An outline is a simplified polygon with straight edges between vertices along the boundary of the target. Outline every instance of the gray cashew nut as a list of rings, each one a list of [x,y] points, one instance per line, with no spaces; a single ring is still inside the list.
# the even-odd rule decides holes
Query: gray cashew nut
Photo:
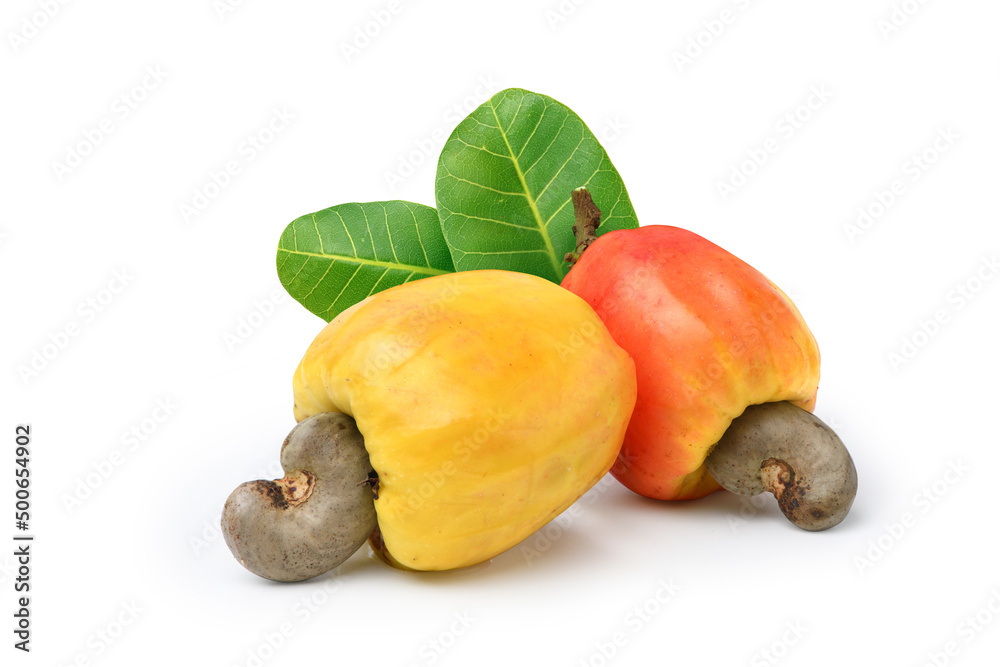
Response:
[[[322,413],[303,420],[289,433],[281,448],[281,464],[286,476],[273,481],[261,480],[243,483],[229,497],[225,504],[222,517],[222,528],[226,543],[236,558],[254,574],[277,581],[299,581],[317,576],[337,567],[359,549],[377,525],[373,493],[376,481],[362,437],[351,417],[338,413]]]
[[[848,451],[834,431],[814,415],[788,402],[774,402],[749,407],[732,424],[710,453],[705,462],[708,471],[717,482],[731,492],[750,496],[769,491],[777,498],[780,509],[793,524],[808,531],[824,530],[839,524],[846,516],[855,498],[858,482],[856,469]]]

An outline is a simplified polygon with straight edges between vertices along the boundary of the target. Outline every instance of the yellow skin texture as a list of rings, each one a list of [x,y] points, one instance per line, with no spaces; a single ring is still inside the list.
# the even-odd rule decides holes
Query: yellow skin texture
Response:
[[[530,275],[501,271],[471,271],[422,279],[380,292],[342,313],[322,330],[303,357],[294,377],[295,416],[298,421],[319,412],[338,411],[354,416],[380,483],[375,504],[380,528],[372,544],[393,565],[416,570],[446,570],[477,564],[509,549],[558,515],[603,477],[616,459],[636,397],[634,362],[612,339],[596,314],[582,299],[552,283]]]

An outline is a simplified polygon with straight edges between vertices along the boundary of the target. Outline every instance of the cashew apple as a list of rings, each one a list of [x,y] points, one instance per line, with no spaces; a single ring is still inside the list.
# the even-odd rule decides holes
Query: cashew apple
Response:
[[[646,497],[669,500],[699,498],[719,489],[719,482],[710,475],[704,463],[711,450],[748,406],[784,401],[811,412],[815,404],[819,380],[820,357],[817,343],[795,305],[778,287],[752,266],[693,232],[670,226],[648,226],[605,233],[589,244],[561,284],[584,299],[597,312],[616,341],[631,354],[636,364],[638,389],[636,405],[612,474],[630,489]],[[853,474],[853,464],[841,463],[841,476]]]
[[[630,356],[615,342],[591,307],[581,298],[544,279],[520,273],[486,270],[430,277],[385,290],[342,312],[322,330],[307,350],[294,375],[294,413],[297,420],[328,412],[344,413],[355,419],[377,479],[375,505],[378,526],[369,540],[378,555],[395,566],[416,570],[446,570],[480,563],[512,547],[558,515],[605,475],[618,455],[636,396],[635,368]]]

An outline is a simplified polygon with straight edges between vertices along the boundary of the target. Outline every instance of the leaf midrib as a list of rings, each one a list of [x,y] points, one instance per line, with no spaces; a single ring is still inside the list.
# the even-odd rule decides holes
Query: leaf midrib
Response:
[[[562,280],[561,263],[557,259],[555,250],[536,204],[528,187],[524,174],[521,169],[517,158],[508,140],[506,133],[503,128],[491,98],[488,103],[497,124],[497,128],[504,142],[528,203],[546,247],[546,252],[550,259],[557,280]],[[539,123],[543,122],[540,117]]]
[[[415,265],[409,265],[396,262],[388,262],[341,255],[322,254],[296,250],[291,250],[284,248],[278,248],[279,252],[283,252],[296,255],[319,258],[333,262],[336,261],[342,261],[367,266],[372,266],[384,268],[405,270],[428,275],[441,275],[452,273],[451,271],[441,270]]]

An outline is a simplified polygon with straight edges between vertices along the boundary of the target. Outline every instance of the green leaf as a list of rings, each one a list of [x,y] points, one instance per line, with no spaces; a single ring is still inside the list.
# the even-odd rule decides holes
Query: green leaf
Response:
[[[457,270],[502,269],[531,273],[559,283],[568,270],[565,254],[574,250],[572,190],[585,185],[604,215],[597,235],[613,230],[638,227],[638,222],[622,180],[597,138],[574,112],[552,98],[519,89],[501,91],[470,114],[453,133],[442,150],[437,172],[436,200],[444,236]]]
[[[288,225],[280,239],[276,259],[279,278],[289,294],[312,312],[329,322],[342,311],[379,291],[417,279],[451,272],[455,270],[434,208],[405,201],[342,204],[300,217]]]

